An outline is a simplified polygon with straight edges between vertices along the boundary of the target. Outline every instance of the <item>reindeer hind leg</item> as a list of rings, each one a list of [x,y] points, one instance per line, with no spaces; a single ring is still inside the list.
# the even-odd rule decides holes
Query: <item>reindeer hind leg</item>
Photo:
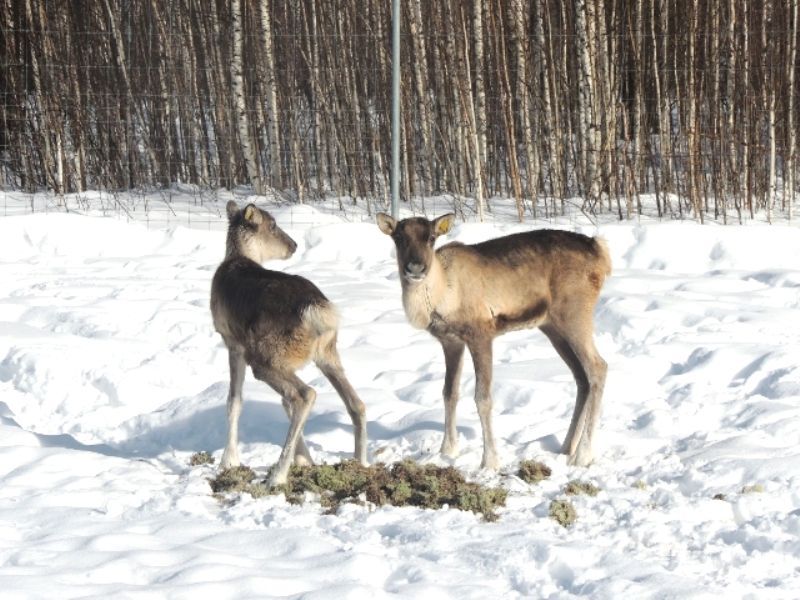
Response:
[[[593,339],[591,321],[586,319],[570,320],[571,327],[562,327],[557,330],[550,328],[545,332],[551,340],[559,353],[573,372],[578,386],[578,392],[575,410],[564,447],[569,455],[569,463],[579,466],[588,466],[593,460],[593,438],[600,418],[603,391],[607,372],[607,364],[597,351]]]
[[[589,392],[589,384],[583,365],[562,334],[554,326],[546,326],[541,329],[548,338],[556,351],[571,371],[576,382],[577,389],[574,409],[568,431],[561,449],[562,454],[573,455],[577,446],[576,431],[582,430],[583,424],[584,409]]]
[[[365,406],[352,386],[346,376],[333,338],[316,359],[315,363],[325,376],[331,383],[344,403],[354,427],[354,457],[363,465],[367,465],[367,458],[366,445],[367,439]]]
[[[311,408],[316,398],[316,392],[302,381],[292,372],[264,366],[252,369],[256,378],[265,382],[282,397],[284,402],[291,406],[290,423],[286,439],[277,463],[270,477],[270,485],[275,486],[286,482],[289,470],[296,454],[299,439]]]
[[[314,462],[306,443],[303,434],[301,433],[298,439],[293,461],[293,464],[299,466],[304,466],[313,465]],[[286,397],[282,397],[282,403],[287,416],[291,422],[293,409],[293,405],[288,401]]]

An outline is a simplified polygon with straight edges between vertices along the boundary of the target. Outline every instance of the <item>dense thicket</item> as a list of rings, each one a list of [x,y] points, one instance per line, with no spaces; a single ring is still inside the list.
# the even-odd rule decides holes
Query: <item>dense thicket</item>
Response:
[[[613,210],[623,217],[636,213],[642,193],[655,193],[659,213],[734,220],[756,212],[792,214],[796,172],[798,0],[435,0],[402,0],[402,193],[404,198],[449,192],[479,209],[495,194],[517,198],[519,210],[552,214],[571,196],[581,196],[588,210]],[[60,192],[164,186],[179,181],[214,187],[250,183],[259,191],[276,190],[300,200],[332,194],[386,201],[390,150],[390,0],[85,0],[0,0],[0,185],[28,190],[47,188]]]

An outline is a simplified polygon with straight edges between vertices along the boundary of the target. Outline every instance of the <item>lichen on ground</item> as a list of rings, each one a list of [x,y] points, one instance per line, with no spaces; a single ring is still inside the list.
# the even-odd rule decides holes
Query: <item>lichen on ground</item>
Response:
[[[600,488],[590,483],[576,480],[572,480],[565,486],[564,492],[568,495],[586,495],[594,497],[600,492]]]
[[[432,465],[421,465],[409,460],[389,465],[379,464],[364,466],[355,461],[346,461],[331,465],[293,466],[289,473],[287,483],[268,491],[265,483],[253,483],[256,474],[247,467],[238,467],[220,472],[216,478],[210,481],[214,493],[232,492],[263,493],[283,493],[289,502],[302,503],[308,493],[318,497],[322,506],[334,513],[343,502],[367,502],[375,505],[414,506],[425,508],[441,508],[445,506],[482,514],[487,521],[497,520],[496,508],[505,505],[507,490],[498,487],[494,488],[467,481],[455,467],[440,467]]]
[[[525,460],[521,462],[517,473],[520,478],[527,483],[531,484],[535,484],[549,477],[552,472],[549,467],[542,463],[534,460]]]
[[[214,457],[205,451],[195,452],[190,458],[189,463],[192,466],[198,466],[208,464],[214,464],[215,460]]]
[[[570,527],[577,519],[577,513],[572,503],[566,500],[553,500],[550,505],[549,510],[549,516],[564,527]]]
[[[237,466],[220,471],[215,478],[208,480],[215,495],[219,495],[230,492],[237,493],[248,493],[255,498],[263,497],[269,493],[267,486],[262,482],[254,482],[256,474],[250,467],[244,466]]]

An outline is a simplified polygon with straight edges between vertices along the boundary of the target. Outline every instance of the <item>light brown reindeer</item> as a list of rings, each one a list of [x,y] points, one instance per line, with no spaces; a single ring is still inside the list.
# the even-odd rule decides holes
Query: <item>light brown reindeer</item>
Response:
[[[475,371],[475,400],[483,432],[482,468],[497,469],[498,463],[491,418],[492,343],[495,337],[509,331],[538,327],[545,334],[572,372],[577,385],[576,405],[562,451],[569,456],[569,464],[587,466],[592,460],[592,440],[599,418],[607,365],[596,349],[593,340],[593,311],[605,278],[611,271],[611,260],[604,240],[559,230],[539,230],[505,236],[472,245],[450,243],[434,251],[435,239],[451,230],[454,214],[446,214],[432,221],[418,217],[398,221],[381,212],[376,218],[380,229],[394,240],[400,275],[404,310],[412,326],[429,331],[442,344],[446,368],[443,394],[445,409],[444,437],[440,452],[449,457],[457,455],[456,407],[459,396],[459,382],[465,345],[469,348]]]
[[[355,458],[366,465],[366,426],[364,405],[345,376],[336,346],[338,317],[334,306],[315,285],[303,277],[265,269],[259,264],[270,259],[285,259],[291,257],[298,246],[276,223],[271,215],[251,204],[240,210],[234,201],[227,204],[229,224],[225,259],[219,266],[212,281],[211,310],[215,328],[221,335],[229,351],[230,385],[227,403],[228,438],[221,462],[222,469],[240,465],[238,449],[238,422],[242,407],[242,389],[246,365],[250,365],[254,376],[268,385],[282,397],[283,406],[290,419],[289,431],[279,459],[269,480],[272,485],[284,483],[293,460],[297,464],[313,463],[302,435],[304,424],[316,397],[315,391],[296,376],[295,372],[312,360],[332,384],[344,402],[354,426]]]

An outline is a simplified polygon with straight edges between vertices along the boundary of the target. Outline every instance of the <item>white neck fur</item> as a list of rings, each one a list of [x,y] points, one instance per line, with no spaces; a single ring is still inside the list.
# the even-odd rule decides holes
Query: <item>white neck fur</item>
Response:
[[[401,278],[403,306],[407,317],[411,325],[419,329],[425,329],[430,325],[432,313],[440,307],[446,288],[446,276],[438,257],[434,256],[429,272],[423,281],[415,284]]]

